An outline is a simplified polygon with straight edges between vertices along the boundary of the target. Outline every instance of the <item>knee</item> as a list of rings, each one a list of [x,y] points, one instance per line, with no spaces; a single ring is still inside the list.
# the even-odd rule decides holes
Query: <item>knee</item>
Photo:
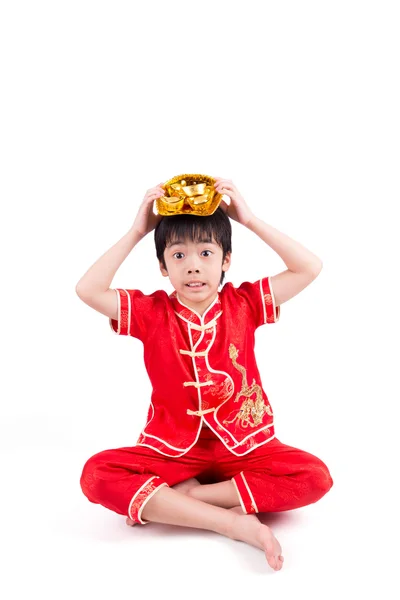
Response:
[[[327,466],[320,459],[316,459],[312,464],[310,470],[311,484],[313,489],[316,496],[316,501],[323,497],[333,486],[333,480],[331,476],[330,472]]]
[[[84,465],[80,479],[80,484],[82,491],[87,498],[92,502],[97,503],[98,501],[97,499],[99,495],[99,478],[95,475],[98,468],[102,461],[99,457],[101,453],[98,453],[87,460],[87,461]]]

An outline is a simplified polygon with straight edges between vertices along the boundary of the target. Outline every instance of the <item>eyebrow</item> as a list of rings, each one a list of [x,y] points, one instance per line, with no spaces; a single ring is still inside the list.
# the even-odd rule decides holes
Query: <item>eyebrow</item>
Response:
[[[168,246],[170,248],[177,245],[184,245],[185,243],[185,241],[179,240],[175,240],[173,243]],[[210,239],[208,238],[203,238],[198,243],[216,244]]]

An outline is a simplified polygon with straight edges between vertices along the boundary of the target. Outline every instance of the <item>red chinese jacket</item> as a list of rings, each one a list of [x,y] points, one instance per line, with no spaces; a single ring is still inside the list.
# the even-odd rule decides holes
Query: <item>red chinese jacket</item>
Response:
[[[204,420],[230,451],[237,456],[244,455],[275,437],[272,409],[262,385],[254,353],[255,331],[260,325],[278,322],[281,308],[276,304],[268,276],[253,283],[244,282],[237,289],[228,281],[202,316],[181,302],[176,290],[169,295],[161,289],[147,296],[136,289],[116,289],[118,300],[118,320],[109,319],[111,328],[117,335],[128,335],[141,340],[144,346],[145,366],[153,388],[146,424],[137,441],[137,445],[147,446],[166,456],[176,457],[184,455],[196,443]]]

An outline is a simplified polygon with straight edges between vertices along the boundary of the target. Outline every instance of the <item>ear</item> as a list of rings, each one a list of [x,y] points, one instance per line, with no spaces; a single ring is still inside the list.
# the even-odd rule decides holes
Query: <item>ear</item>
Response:
[[[229,270],[231,263],[231,254],[229,251],[226,255],[222,265],[222,270],[226,272],[227,271]]]
[[[164,277],[168,277],[169,275],[167,270],[166,270],[160,260],[159,262],[159,266],[161,273]]]

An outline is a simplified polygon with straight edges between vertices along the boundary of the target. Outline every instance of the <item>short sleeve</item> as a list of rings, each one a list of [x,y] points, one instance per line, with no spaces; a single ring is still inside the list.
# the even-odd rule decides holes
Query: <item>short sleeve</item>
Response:
[[[250,311],[254,318],[256,328],[262,325],[275,323],[279,321],[280,315],[280,306],[276,306],[275,299],[270,279],[270,277],[265,277],[253,283],[247,282],[243,282],[236,290],[237,294],[245,300],[248,305]]]
[[[110,326],[113,332],[118,335],[133,336],[143,342],[150,328],[155,322],[155,316],[159,311],[165,292],[159,291],[149,295],[146,295],[139,290],[131,289],[124,289],[116,288],[118,303],[118,316],[117,320],[109,319]]]

